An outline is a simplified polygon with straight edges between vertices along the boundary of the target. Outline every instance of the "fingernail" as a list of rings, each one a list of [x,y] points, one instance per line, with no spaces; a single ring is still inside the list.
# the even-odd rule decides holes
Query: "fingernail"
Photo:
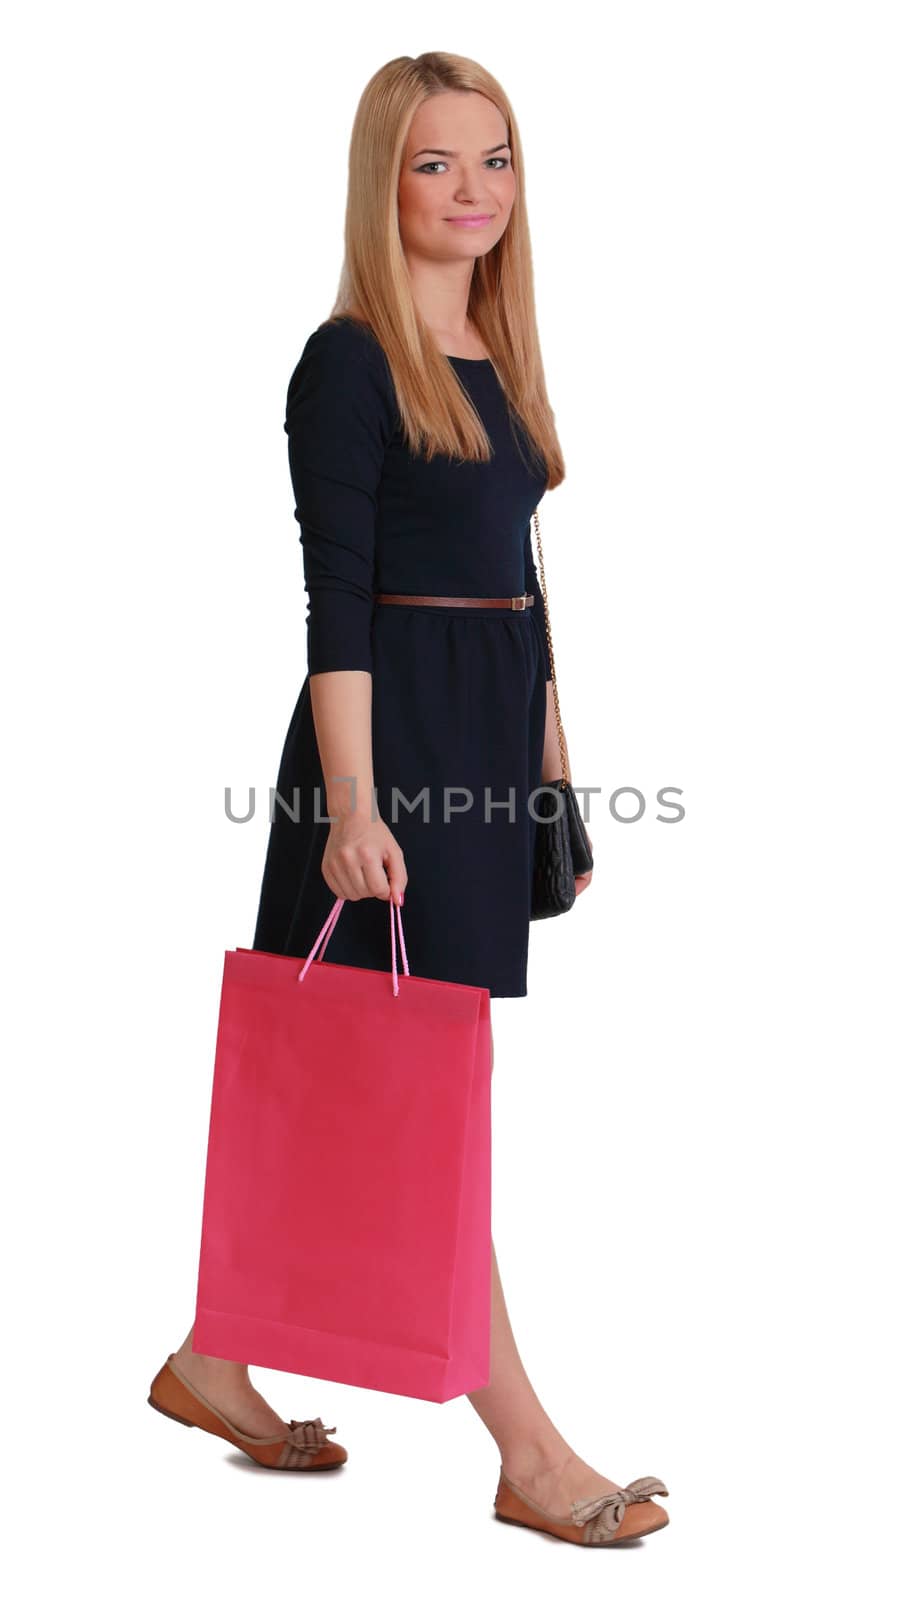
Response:
[[[404,894],[402,891],[400,898],[400,905],[403,906],[404,902]]]

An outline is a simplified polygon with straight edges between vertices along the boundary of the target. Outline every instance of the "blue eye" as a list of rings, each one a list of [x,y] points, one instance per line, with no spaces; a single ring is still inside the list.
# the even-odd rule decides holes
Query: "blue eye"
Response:
[[[443,161],[437,160],[426,163],[413,170],[420,172],[426,172],[437,167],[446,165]],[[496,157],[488,158],[490,162],[498,162],[501,169],[510,165],[509,158]],[[499,170],[498,167],[493,170]]]

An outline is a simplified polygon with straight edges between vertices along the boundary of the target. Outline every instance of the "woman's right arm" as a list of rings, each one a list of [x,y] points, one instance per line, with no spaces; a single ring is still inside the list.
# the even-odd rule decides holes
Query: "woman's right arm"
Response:
[[[408,879],[402,851],[373,803],[372,722],[372,677],[368,671],[345,670],[318,673],[310,676],[311,702],[326,791],[326,806],[331,822],[322,864],[323,876],[334,893],[352,901],[371,896],[401,902]]]
[[[312,333],[289,383],[285,423],[308,597],[307,650],[311,704],[331,823],[322,861],[323,876],[335,894],[354,900],[371,896],[401,901],[407,880],[403,853],[373,803],[371,623],[375,580],[375,533],[379,484],[386,447],[394,425],[393,405],[382,352],[364,331],[346,325],[327,324]]]

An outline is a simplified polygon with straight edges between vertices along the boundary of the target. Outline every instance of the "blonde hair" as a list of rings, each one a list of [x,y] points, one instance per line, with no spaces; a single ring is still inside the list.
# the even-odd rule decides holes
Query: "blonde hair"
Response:
[[[404,435],[411,449],[428,460],[438,453],[475,461],[490,460],[492,451],[484,426],[452,364],[445,358],[415,304],[399,231],[397,192],[402,159],[413,115],[422,101],[447,90],[478,92],[493,102],[504,118],[518,190],[507,228],[495,247],[475,260],[467,313],[491,360],[511,408],[548,473],[547,489],[555,488],[564,478],[563,458],[546,389],[536,319],[531,252],[524,187],[523,155],[516,121],[502,86],[478,62],[445,52],[429,52],[414,58],[403,56],[387,62],[366,84],[355,116],[350,145],[344,257],[336,302],[327,321],[348,317],[368,324],[385,354],[394,383]]]

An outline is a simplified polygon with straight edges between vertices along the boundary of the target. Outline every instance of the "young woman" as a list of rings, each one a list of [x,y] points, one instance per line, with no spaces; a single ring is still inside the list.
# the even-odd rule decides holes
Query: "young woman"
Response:
[[[267,851],[254,947],[283,955],[307,955],[337,895],[349,901],[330,938],[329,960],[385,969],[387,900],[404,903],[405,943],[419,975],[487,987],[492,996],[525,996],[535,822],[526,801],[533,789],[562,775],[543,607],[532,555],[530,517],[545,491],[563,481],[564,465],[544,382],[535,315],[521,148],[515,118],[499,83],[473,61],[439,52],[390,61],[363,93],[352,135],[344,270],[334,313],[310,334],[288,386],[286,427],[307,594],[308,669],[284,745]],[[602,1545],[650,1533],[669,1521],[651,1495],[668,1493],[658,1478],[637,1479],[623,1489],[578,1456],[541,1406],[516,1349],[494,1256],[490,1383],[468,1397],[500,1448],[497,1515],[578,1542]],[[265,1465],[307,1470],[340,1465],[348,1454],[317,1418],[286,1424],[251,1384],[246,1367],[193,1352],[191,1331],[154,1379],[150,1401],[169,1414],[227,1438]]]

